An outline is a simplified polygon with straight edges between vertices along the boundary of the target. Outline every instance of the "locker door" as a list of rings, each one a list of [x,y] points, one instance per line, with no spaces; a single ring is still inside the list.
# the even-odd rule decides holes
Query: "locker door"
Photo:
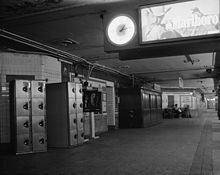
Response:
[[[75,114],[77,110],[77,107],[76,100],[72,98],[70,98],[68,99],[69,109],[69,114]]]
[[[30,81],[26,80],[16,80],[15,83],[15,97],[22,98],[30,98]]]
[[[76,91],[75,84],[73,83],[68,83],[68,88],[67,86],[68,90],[68,98],[72,98],[75,99],[75,95]]]
[[[45,96],[45,81],[31,81],[31,94],[32,98],[44,98]]]
[[[26,98],[16,98],[16,108],[15,106],[16,110],[16,116],[30,116],[31,114],[30,99]]]
[[[16,154],[20,154],[33,152],[32,151],[32,147],[30,134],[19,134],[21,135],[17,135],[17,139],[15,140],[17,140],[16,149]]]
[[[77,99],[77,113],[83,113],[83,103],[82,99]]]
[[[37,133],[33,134],[33,151],[36,152],[45,152],[47,149],[47,143],[46,134],[43,132],[39,133]]]
[[[43,116],[32,116],[32,129],[33,133],[45,133],[46,131],[46,124],[45,117]]]
[[[16,128],[17,135],[28,134],[30,134],[30,129],[31,125],[30,124],[30,120],[29,116],[17,116],[16,121],[17,119],[17,130]]]
[[[45,105],[46,107],[45,103],[45,99],[43,98],[32,98],[32,116],[44,116],[45,114]]]
[[[82,86],[83,85],[79,84],[74,85],[76,86],[76,98],[78,99],[82,99]]]

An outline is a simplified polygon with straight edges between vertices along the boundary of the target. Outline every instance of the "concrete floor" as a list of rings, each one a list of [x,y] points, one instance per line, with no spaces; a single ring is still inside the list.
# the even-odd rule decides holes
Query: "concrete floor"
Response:
[[[159,125],[150,128],[132,129],[127,129],[112,131],[101,135],[100,139],[90,141],[81,146],[75,148],[50,150],[46,153],[22,155],[17,156],[4,154],[0,156],[0,175],[7,175],[15,174],[22,175],[40,175],[44,174],[49,175],[190,175],[195,175],[200,174],[207,175],[211,174],[220,175],[220,169],[218,168],[220,161],[220,123],[215,112],[206,112],[199,118],[194,118],[166,119]]]

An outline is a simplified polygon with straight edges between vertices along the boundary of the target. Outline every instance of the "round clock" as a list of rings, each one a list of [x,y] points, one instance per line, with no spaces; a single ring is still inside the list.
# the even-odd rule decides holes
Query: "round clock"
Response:
[[[107,36],[110,42],[116,45],[120,45],[118,46],[124,45],[131,41],[134,37],[136,33],[136,26],[134,21],[131,17],[124,15],[120,15],[122,16],[118,16],[112,19],[107,27]]]

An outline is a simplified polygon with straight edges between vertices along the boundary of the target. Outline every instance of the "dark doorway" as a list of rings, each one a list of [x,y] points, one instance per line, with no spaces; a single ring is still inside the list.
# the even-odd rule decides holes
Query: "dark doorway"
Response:
[[[174,96],[172,95],[168,95],[168,108],[169,108],[173,107],[174,103]]]

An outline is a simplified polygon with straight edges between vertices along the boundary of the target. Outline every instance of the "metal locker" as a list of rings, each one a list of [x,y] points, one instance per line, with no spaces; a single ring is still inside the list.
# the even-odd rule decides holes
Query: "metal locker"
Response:
[[[68,98],[72,98],[75,99],[75,95],[76,91],[75,84],[73,83],[68,83]]]
[[[24,134],[20,135],[17,135],[16,142],[17,142],[16,145],[16,154],[26,153],[30,153],[32,151],[32,147],[31,138],[29,134]]]
[[[29,116],[17,116],[16,121],[17,119],[17,127],[16,125],[17,130],[16,128],[17,135],[28,134],[30,135],[30,129],[31,125],[30,124],[30,120]]]
[[[76,114],[73,114],[68,117],[70,117],[69,124],[70,132],[70,136],[69,134],[70,138],[69,138],[70,140],[70,144],[71,146],[76,145],[77,145],[77,136],[78,138],[77,133],[77,121]]]
[[[77,101],[77,113],[83,113],[83,103],[82,99],[76,99]]]
[[[32,109],[31,107],[32,111],[32,116],[40,116],[45,115],[45,99],[43,98],[33,98],[31,99],[32,103]]]
[[[10,84],[10,97],[12,124],[12,142],[14,146],[16,154],[29,153],[40,151],[46,151],[47,149],[46,137],[45,106],[45,81],[36,81],[20,80],[16,80]]]
[[[84,132],[82,124],[80,124],[80,128],[77,124],[77,117],[78,113],[83,115],[82,94],[82,85],[70,82],[64,82],[62,83],[55,83],[46,85],[47,106],[48,136],[48,145],[51,147],[69,147],[74,146],[80,144],[84,142]],[[80,133],[78,133],[78,126],[80,130]]]
[[[76,99],[82,99],[82,85],[80,84],[75,84],[76,88]]]
[[[45,119],[46,111],[46,99],[45,101],[46,96],[45,81],[39,81],[35,80],[37,81],[31,81],[31,90],[32,114],[32,130],[33,148],[33,152],[43,152],[47,150],[46,128],[46,123]]]
[[[31,97],[34,98],[44,98],[45,96],[45,81],[31,81]]]
[[[38,133],[45,133],[46,131],[46,124],[45,117],[43,116],[32,116],[32,132],[33,134]]]
[[[15,97],[22,98],[30,98],[30,81],[26,80],[16,80],[15,83]]]
[[[38,134],[33,134],[33,151],[36,152],[43,152],[47,150],[47,141],[46,134],[44,133],[36,133]]]
[[[15,102],[16,101],[15,107],[16,109],[16,116],[30,116],[31,112],[30,109],[31,111],[30,103],[30,99],[26,98],[16,98]]]

